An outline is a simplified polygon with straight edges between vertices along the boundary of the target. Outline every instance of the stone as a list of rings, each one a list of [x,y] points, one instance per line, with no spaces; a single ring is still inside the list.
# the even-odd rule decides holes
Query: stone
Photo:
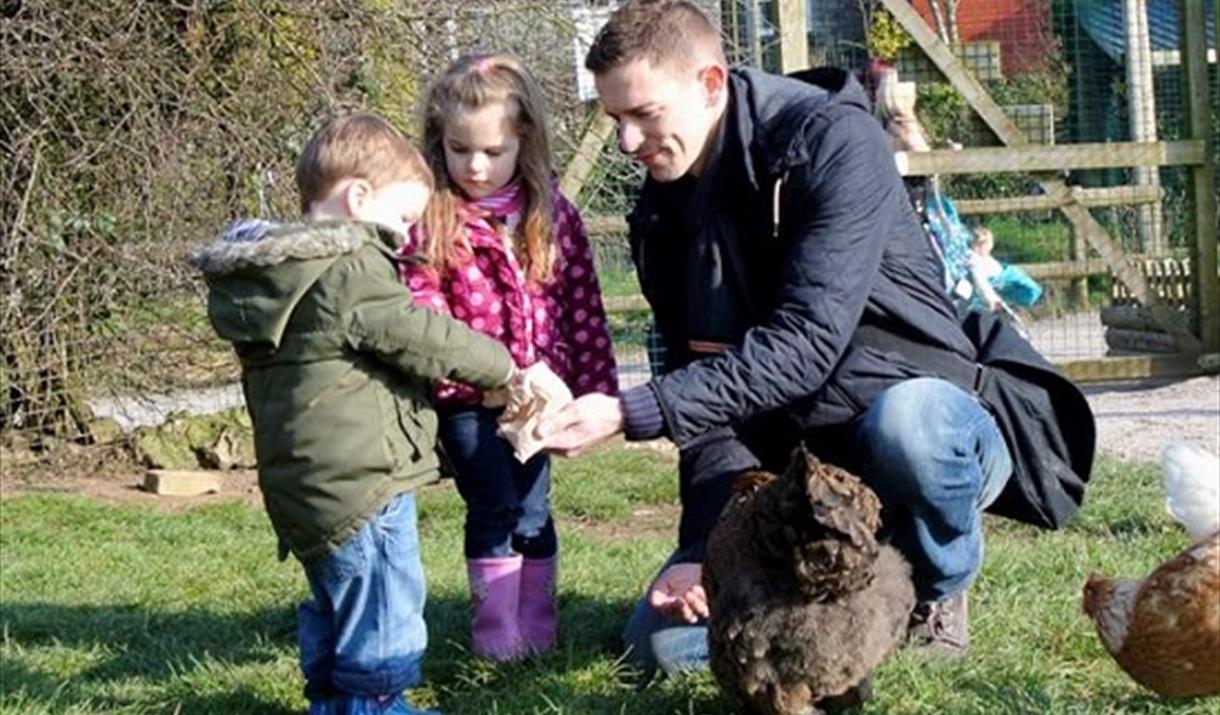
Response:
[[[164,496],[197,496],[221,491],[221,473],[214,471],[149,469],[146,474],[143,488],[152,493]]]
[[[253,437],[249,419],[243,407],[203,416],[176,415],[160,426],[153,428],[142,428],[136,431],[134,441],[137,454],[145,466],[153,469],[192,470],[202,467],[244,467],[253,465]],[[219,444],[220,450],[225,454],[217,454]]]

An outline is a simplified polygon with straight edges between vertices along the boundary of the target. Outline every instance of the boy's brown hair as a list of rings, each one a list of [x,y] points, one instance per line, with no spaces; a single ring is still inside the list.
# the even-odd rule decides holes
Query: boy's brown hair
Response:
[[[684,67],[700,59],[690,49],[699,48],[711,53],[714,60],[726,65],[722,39],[716,24],[699,6],[689,0],[629,0],[611,14],[607,22],[598,33],[586,56],[585,67],[592,73],[601,74],[638,59],[646,59],[655,66],[665,63],[678,63]]]
[[[295,175],[300,197],[302,213],[307,213],[314,202],[325,200],[340,180],[351,178],[364,179],[375,189],[399,182],[416,181],[434,189],[434,180],[431,172],[419,151],[405,135],[383,118],[370,113],[355,113],[330,120],[312,136],[297,161]]]

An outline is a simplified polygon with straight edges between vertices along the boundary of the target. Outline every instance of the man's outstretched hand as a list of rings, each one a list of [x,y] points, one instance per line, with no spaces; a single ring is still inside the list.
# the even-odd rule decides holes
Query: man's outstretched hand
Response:
[[[545,449],[549,452],[567,457],[576,456],[617,434],[623,430],[624,422],[622,410],[618,398],[592,392],[575,400],[554,414],[544,419],[537,429],[538,436],[545,444]]]
[[[650,605],[665,615],[691,624],[710,616],[706,593],[701,583],[701,563],[678,563],[670,566],[663,571],[654,584],[648,596]]]

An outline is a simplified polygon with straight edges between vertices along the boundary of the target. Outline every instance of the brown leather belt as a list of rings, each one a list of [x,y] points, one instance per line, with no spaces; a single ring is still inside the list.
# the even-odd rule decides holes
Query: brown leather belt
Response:
[[[688,340],[688,348],[691,352],[703,354],[718,354],[732,347],[732,344],[709,341],[693,340]]]

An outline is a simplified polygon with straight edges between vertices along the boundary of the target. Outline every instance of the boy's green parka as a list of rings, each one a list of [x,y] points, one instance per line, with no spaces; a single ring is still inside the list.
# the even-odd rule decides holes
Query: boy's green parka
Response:
[[[368,223],[334,222],[280,227],[264,222],[244,222],[193,254],[192,259],[208,281],[208,317],[219,335],[233,344],[241,361],[243,390],[254,427],[260,486],[284,556],[286,547],[303,561],[326,556],[354,534],[392,497],[438,477],[436,446],[437,417],[429,402],[432,383],[439,378],[459,380],[487,390],[505,385],[513,369],[511,357],[502,345],[437,312],[416,306],[398,276],[397,237]]]

